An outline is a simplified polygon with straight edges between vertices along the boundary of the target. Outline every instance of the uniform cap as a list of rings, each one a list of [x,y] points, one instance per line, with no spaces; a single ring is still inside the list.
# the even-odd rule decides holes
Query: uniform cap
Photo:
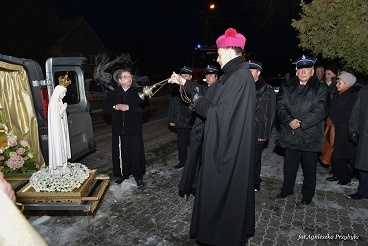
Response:
[[[208,65],[205,70],[205,74],[218,74],[219,71],[217,67],[212,65]]]
[[[255,69],[262,70],[262,64],[261,62],[253,61],[249,60],[249,68],[251,69]]]
[[[296,69],[309,68],[313,67],[317,59],[317,58],[312,57],[303,55],[303,56],[298,59],[292,63],[295,64],[296,64]]]
[[[180,69],[180,74],[192,74],[193,72],[192,68],[188,67],[189,66],[185,66]]]

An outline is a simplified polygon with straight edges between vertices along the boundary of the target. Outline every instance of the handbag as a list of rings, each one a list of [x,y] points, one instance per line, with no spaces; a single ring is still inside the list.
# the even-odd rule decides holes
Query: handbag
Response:
[[[332,154],[334,150],[335,130],[335,126],[330,119],[331,118],[327,118],[326,121],[326,125],[327,125],[324,132],[324,140],[322,152],[321,157],[320,155],[319,159],[323,165],[329,165],[331,164],[331,160]]]

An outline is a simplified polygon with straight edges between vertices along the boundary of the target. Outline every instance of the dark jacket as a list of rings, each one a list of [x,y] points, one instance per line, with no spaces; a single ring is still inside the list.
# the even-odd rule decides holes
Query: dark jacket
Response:
[[[103,104],[103,110],[105,114],[111,115],[112,121],[112,134],[116,135],[125,136],[142,136],[142,114],[146,111],[147,107],[147,100],[143,100],[138,96],[138,92],[141,92],[140,88],[135,87],[131,87],[125,92],[120,86],[112,92],[108,94]],[[125,104],[129,105],[129,111],[122,111],[116,110],[112,107],[117,104]]]
[[[179,190],[182,195],[189,195],[194,193],[195,191],[198,177],[198,173],[200,169],[202,164],[202,160],[201,156],[202,154],[203,140],[204,128],[206,119],[200,115],[196,113],[194,113],[196,116],[191,132],[190,141],[190,146],[185,166],[182,172],[181,178],[178,186]],[[189,92],[193,92],[196,87],[199,89],[199,94],[205,95],[209,87],[207,83],[199,84],[193,81],[190,81],[185,84],[185,89]],[[211,86],[215,86],[217,82],[216,80]]]
[[[328,114],[328,111],[330,107],[330,97],[327,85],[324,84],[318,81],[317,77],[312,76],[305,85],[301,85],[298,77],[297,76],[281,86],[277,98],[277,114],[281,124],[278,137],[276,141],[277,145],[284,148],[295,150],[322,152],[323,142],[324,120]],[[293,119],[297,119],[301,121],[300,127],[294,130],[288,125]]]
[[[255,121],[256,134],[255,136],[257,140],[259,138],[264,139],[269,139],[273,122],[275,116],[276,106],[276,95],[272,87],[268,84],[266,82],[263,77],[259,77],[255,84],[256,88],[256,102]]]
[[[193,123],[195,119],[195,117],[189,108],[189,104],[183,101],[180,94],[178,85],[173,85],[170,102],[169,104],[168,119],[168,123],[175,123],[175,127],[178,128],[192,128]]]
[[[335,95],[334,94],[338,93],[336,85],[336,83],[331,83],[328,87],[330,96],[331,98]]]
[[[331,158],[346,159],[350,160],[354,158],[356,149],[353,144],[349,139],[348,132],[348,124],[351,113],[355,102],[358,96],[358,93],[361,88],[361,85],[354,85],[347,90],[341,94],[335,93],[331,101],[331,106],[329,116],[332,122],[335,126],[335,133],[334,150]]]
[[[359,92],[358,97],[352,110],[349,122],[349,133],[356,133],[359,135],[359,139],[355,158],[355,162],[354,167],[360,170],[368,171],[368,161],[367,163],[368,155],[368,116],[367,112],[368,106],[368,86],[363,86]]]

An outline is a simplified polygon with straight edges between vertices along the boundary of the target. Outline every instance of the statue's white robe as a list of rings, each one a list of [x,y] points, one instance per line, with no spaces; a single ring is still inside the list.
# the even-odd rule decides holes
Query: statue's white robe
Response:
[[[55,175],[59,175],[63,174],[68,173],[67,161],[71,158],[71,154],[69,134],[67,115],[65,110],[65,106],[63,109],[63,103],[62,98],[64,97],[67,90],[64,86],[57,85],[55,88],[50,100],[48,107],[48,138],[49,160],[49,166],[50,174]]]

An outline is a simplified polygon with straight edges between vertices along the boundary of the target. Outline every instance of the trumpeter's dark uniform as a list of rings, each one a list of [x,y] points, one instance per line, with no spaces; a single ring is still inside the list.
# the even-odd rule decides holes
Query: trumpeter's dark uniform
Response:
[[[201,167],[202,161],[202,156],[203,138],[205,121],[206,119],[202,116],[196,113],[195,112],[196,118],[192,127],[191,135],[190,140],[190,147],[185,165],[181,177],[178,187],[180,196],[195,194],[195,190],[197,186],[198,173]],[[193,86],[198,88],[200,94],[205,95],[209,87],[207,83],[200,84],[196,83],[190,84],[191,88],[187,92],[191,94],[194,89]],[[205,70],[206,75],[213,74],[218,75],[219,71],[217,67],[212,65],[208,65]],[[211,86],[215,86],[216,80]]]
[[[262,153],[267,144],[268,139],[270,138],[272,127],[274,120],[276,108],[276,94],[273,89],[271,85],[267,84],[263,77],[260,75],[262,68],[263,63],[256,61],[249,61],[249,66],[251,70],[252,74],[255,79],[256,93],[256,100],[255,123],[255,143],[255,190],[256,192],[260,191],[260,185],[262,181],[261,177],[261,173]]]
[[[177,138],[177,143],[179,164],[175,165],[174,168],[179,168],[184,167],[187,158],[188,150],[190,143],[190,136],[193,123],[194,123],[195,117],[189,108],[189,103],[184,102],[181,98],[182,97],[180,91],[179,86],[176,85],[172,86],[171,97],[169,105],[168,116],[168,123],[170,124],[174,123],[174,126],[176,130]],[[184,66],[180,71],[181,75],[188,74],[191,78],[192,71],[191,67]]]

